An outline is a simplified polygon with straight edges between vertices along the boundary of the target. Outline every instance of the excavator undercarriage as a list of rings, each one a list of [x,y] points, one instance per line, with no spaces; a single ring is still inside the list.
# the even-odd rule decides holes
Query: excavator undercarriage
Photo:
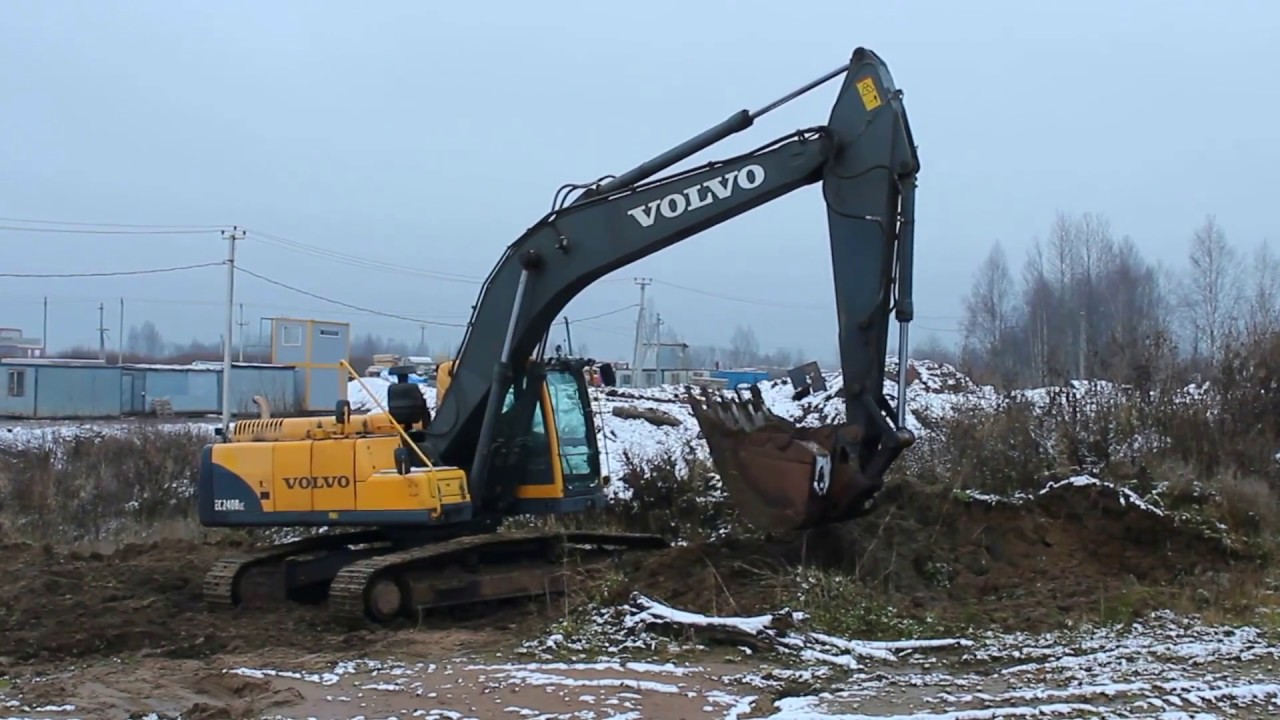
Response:
[[[359,625],[369,620],[385,623],[428,610],[458,606],[470,606],[499,600],[564,594],[576,572],[616,560],[621,553],[665,548],[668,544],[661,536],[619,533],[515,531],[431,539],[419,538],[415,542],[395,541],[376,529],[316,535],[243,555],[222,558],[206,575],[203,592],[210,607],[269,607],[291,602],[327,601],[329,615],[339,623]]]
[[[251,419],[223,429],[222,440],[205,448],[197,490],[201,522],[210,527],[323,528],[318,534],[221,561],[207,575],[204,592],[211,607],[229,607],[277,602],[326,601],[332,617],[343,622],[388,621],[427,609],[562,593],[577,570],[604,565],[623,555],[667,547],[665,538],[645,534],[498,530],[514,518],[552,518],[602,509],[609,503],[584,359],[547,356],[547,332],[568,303],[591,283],[618,269],[803,187],[820,183],[827,210],[843,386],[844,422],[817,428],[800,427],[770,411],[755,385],[747,397],[705,393],[686,397],[730,497],[746,519],[763,530],[786,533],[851,520],[869,512],[890,466],[914,440],[905,425],[907,327],[914,313],[911,292],[916,177],[920,166],[900,95],[884,63],[871,50],[857,48],[848,63],[754,112],[744,111],[620,175],[560,188],[551,211],[509,246],[483,285],[456,359],[439,364],[435,416],[404,368],[377,412],[355,416],[342,400],[331,417]],[[655,175],[753,124],[756,119],[826,82],[844,76],[827,124],[800,130],[746,153],[655,179]],[[884,395],[887,339],[891,315],[899,328],[897,408]]]

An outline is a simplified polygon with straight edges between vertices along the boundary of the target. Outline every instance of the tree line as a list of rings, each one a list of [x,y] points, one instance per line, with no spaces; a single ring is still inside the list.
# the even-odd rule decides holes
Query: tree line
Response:
[[[1128,384],[1141,384],[1162,377],[1204,378],[1227,354],[1268,339],[1280,324],[1280,264],[1265,238],[1247,250],[1231,243],[1217,218],[1210,214],[1188,236],[1185,262],[1176,268],[1147,260],[1129,235],[1116,236],[1106,215],[1057,213],[1046,240],[1033,243],[1016,272],[1001,243],[995,241],[976,273],[963,303],[963,338],[959,351],[959,365],[976,380],[1004,388],[1053,385],[1080,379],[1105,379]]]

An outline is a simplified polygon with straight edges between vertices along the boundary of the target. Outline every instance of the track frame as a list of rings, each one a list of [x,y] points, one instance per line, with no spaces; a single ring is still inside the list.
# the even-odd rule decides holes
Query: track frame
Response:
[[[400,538],[381,530],[361,530],[318,535],[218,560],[204,578],[204,597],[210,609],[268,606],[284,603],[327,601],[329,618],[342,625],[384,624],[428,610],[450,607],[484,605],[501,600],[541,596],[560,596],[568,590],[574,570],[603,565],[629,553],[669,548],[666,538],[653,534],[529,530],[479,533],[452,537]]]

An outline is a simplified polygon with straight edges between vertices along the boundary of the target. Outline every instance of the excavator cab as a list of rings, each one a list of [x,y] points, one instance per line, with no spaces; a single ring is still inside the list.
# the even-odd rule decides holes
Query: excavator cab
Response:
[[[578,358],[557,357],[540,361],[531,361],[519,372],[505,394],[496,423],[488,486],[505,501],[506,512],[513,514],[555,514],[602,506],[604,502],[600,456],[584,369],[589,362]],[[449,363],[444,363],[439,377],[447,379]],[[448,380],[444,379],[440,388],[441,398],[447,390]]]

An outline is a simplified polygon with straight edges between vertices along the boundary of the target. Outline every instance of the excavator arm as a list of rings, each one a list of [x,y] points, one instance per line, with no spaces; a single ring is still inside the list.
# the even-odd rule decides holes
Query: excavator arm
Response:
[[[576,295],[605,275],[803,187],[820,182],[827,208],[846,411],[846,423],[821,435],[795,428],[768,412],[756,397],[747,402],[694,404],[718,467],[729,484],[748,496],[744,511],[759,524],[779,530],[855,516],[881,485],[884,472],[913,437],[904,429],[902,400],[895,411],[883,393],[889,314],[895,307],[900,328],[900,385],[905,385],[906,328],[912,314],[910,291],[914,197],[919,163],[900,95],[884,62],[870,50],[858,48],[850,62],[760,110],[739,114],[620,176],[589,186],[572,204],[554,208],[510,245],[483,285],[448,386],[420,446],[436,461],[468,468],[468,485],[478,513],[499,511],[508,490],[491,481],[492,450],[504,396],[520,380],[554,320]],[[827,81],[843,75],[842,85],[826,125],[804,129],[741,155],[655,179],[657,173],[751,125],[755,119]],[[747,478],[747,458],[767,451],[806,468],[803,483],[783,482],[789,489],[780,496],[769,481]],[[822,501],[796,503],[798,496]]]

